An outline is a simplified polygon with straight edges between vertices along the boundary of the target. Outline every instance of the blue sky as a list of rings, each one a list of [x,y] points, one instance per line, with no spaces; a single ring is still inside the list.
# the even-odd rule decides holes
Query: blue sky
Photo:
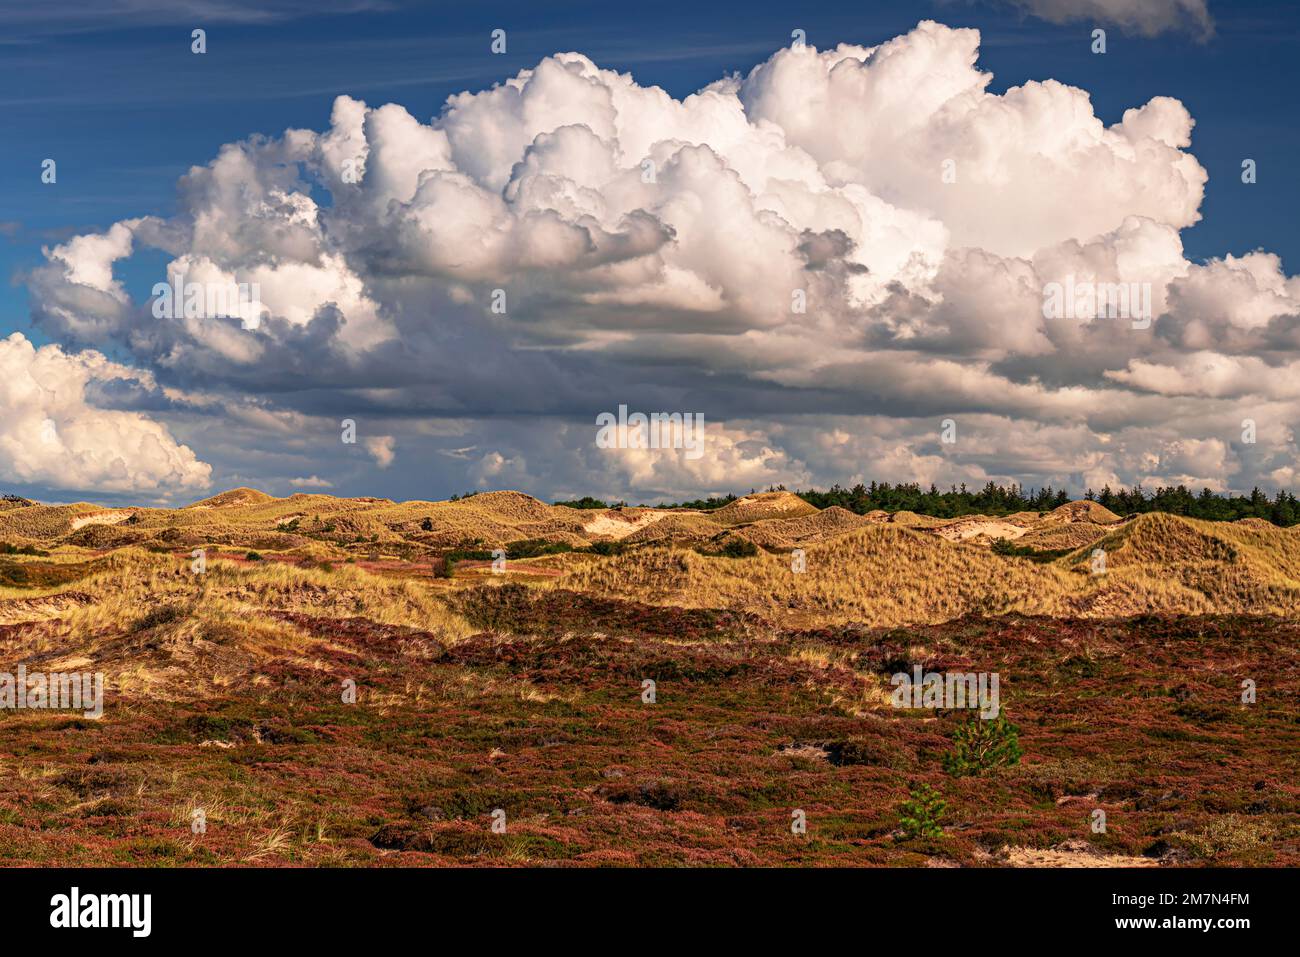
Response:
[[[743,75],[788,42],[797,26],[818,49],[841,43],[873,45],[906,33],[923,17],[981,30],[979,67],[994,74],[989,93],[1048,77],[1087,90],[1097,116],[1108,125],[1155,95],[1177,97],[1196,120],[1190,150],[1208,174],[1199,223],[1181,231],[1184,253],[1192,262],[1264,248],[1281,256],[1284,269],[1295,270],[1300,258],[1296,229],[1300,182],[1292,170],[1300,142],[1293,92],[1300,87],[1300,59],[1294,55],[1300,24],[1293,4],[1273,2],[1210,3],[1214,36],[1174,27],[1146,37],[1111,23],[1104,57],[1089,52],[1093,18],[1054,24],[1008,2],[821,3],[805,10],[789,4],[608,3],[478,4],[375,2],[210,2],[200,17],[148,2],[107,4],[75,1],[0,12],[0,99],[5,134],[0,156],[0,269],[11,281],[0,286],[0,335],[19,330],[37,345],[61,339],[48,325],[33,325],[25,273],[45,261],[40,249],[129,217],[176,214],[176,180],[192,166],[208,163],[224,144],[295,127],[324,130],[335,95],[350,94],[373,106],[397,102],[424,124],[437,116],[449,94],[482,90],[558,51],[580,51],[603,68],[632,73],[640,86],[658,85],[678,99],[733,71]],[[169,257],[143,248],[115,272],[133,298],[143,302]],[[381,481],[383,495],[415,493],[417,484],[390,472],[334,479],[336,489]],[[246,463],[216,467],[215,480],[258,479]],[[488,55],[489,32],[498,26],[509,31],[506,55]],[[189,33],[196,26],[207,30],[207,55],[191,55]],[[1057,469],[1023,477],[1081,482],[1083,472]],[[92,344],[115,358],[138,363],[121,341]],[[1245,156],[1258,162],[1259,183],[1244,187],[1239,178]],[[468,476],[440,476],[433,492],[455,492]],[[41,161],[58,161],[58,184],[41,184]],[[579,474],[543,490],[578,489]],[[38,480],[21,487],[56,495],[53,485]],[[1016,476],[1010,468],[987,468],[989,474]]]

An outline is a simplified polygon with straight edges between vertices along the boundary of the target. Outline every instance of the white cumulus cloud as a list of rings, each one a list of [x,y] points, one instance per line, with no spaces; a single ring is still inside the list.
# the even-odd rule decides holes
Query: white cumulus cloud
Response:
[[[1180,231],[1198,222],[1208,174],[1193,154],[1194,116],[1172,95],[1132,103],[1116,123],[1098,118],[1087,91],[1044,76],[996,94],[979,62],[980,32],[927,22],[874,46],[782,48],[744,75],[725,76],[681,100],[575,53],[559,53],[487,89],[456,94],[433,119],[340,95],[324,128],[232,143],[181,179],[175,217],[130,219],[52,248],[28,280],[37,323],[70,344],[114,346],[170,387],[263,398],[262,415],[342,416],[354,409],[384,419],[385,435],[365,444],[377,468],[412,460],[427,422],[455,420],[462,434],[436,458],[460,483],[583,489],[581,481],[662,496],[871,473],[840,449],[857,448],[875,468],[943,481],[944,476],[1072,483],[1169,475],[1248,483],[1287,473],[1298,454],[1284,423],[1300,416],[1300,282],[1267,250],[1195,262],[1185,258]],[[157,319],[125,290],[115,270],[146,248],[166,254],[168,274],[258,285],[263,312],[255,329],[222,315]],[[570,425],[622,404],[649,412],[692,409],[706,416],[711,442],[705,456],[592,457],[590,430]],[[1209,22],[1203,2],[1033,1],[1034,12],[1049,19],[1092,17],[1141,32]],[[1052,285],[1123,286],[1152,307],[1144,323],[1100,315],[1045,316],[1045,290]],[[853,442],[825,445],[804,437],[812,416],[844,423]],[[948,451],[932,445],[936,421],[953,416],[965,438]],[[504,423],[521,415],[547,421],[548,444]],[[1243,418],[1258,419],[1261,442],[1249,448],[1239,438]],[[330,471],[324,458],[276,475]]]
[[[212,470],[187,447],[176,442],[166,427],[137,412],[98,408],[87,399],[88,386],[119,380],[140,380],[139,372],[112,362],[97,352],[66,353],[57,344],[37,348],[19,332],[0,341],[0,405],[6,412],[0,420],[0,474],[8,481],[45,484],[66,489],[100,489],[117,492],[157,492],[167,494],[206,487]]]

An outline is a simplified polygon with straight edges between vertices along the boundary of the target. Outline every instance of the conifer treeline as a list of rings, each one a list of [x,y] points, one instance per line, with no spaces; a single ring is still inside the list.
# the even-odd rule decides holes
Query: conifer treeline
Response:
[[[906,510],[937,517],[958,517],[971,514],[1002,516],[1021,511],[1048,511],[1072,500],[1068,492],[1049,487],[1028,491],[1018,484],[1003,486],[990,482],[978,490],[970,490],[963,484],[942,492],[934,484],[923,490],[919,483],[890,484],[873,482],[867,486],[859,484],[848,490],[837,484],[825,492],[810,490],[795,493],[820,509],[834,504],[860,514],[876,509],[891,511]],[[1282,489],[1271,499],[1256,487],[1249,496],[1217,494],[1206,488],[1195,494],[1183,485],[1145,489],[1140,485],[1116,491],[1106,485],[1099,493],[1089,488],[1084,496],[1123,517],[1144,512],[1161,512],[1208,520],[1234,520],[1250,517],[1262,518],[1282,527],[1300,523],[1300,503],[1294,495]]]
[[[941,518],[953,518],[975,514],[1003,516],[1022,511],[1048,511],[1073,500],[1066,490],[1047,487],[1028,491],[1018,484],[1003,486],[990,482],[975,491],[963,484],[943,490],[932,484],[926,489],[918,483],[873,483],[847,488],[837,484],[826,491],[798,490],[794,493],[818,508],[837,506],[862,514],[878,509],[893,512],[903,510]],[[1256,487],[1249,496],[1219,494],[1205,488],[1196,494],[1183,485],[1145,489],[1141,485],[1115,491],[1108,484],[1099,492],[1088,489],[1084,496],[1123,517],[1144,512],[1164,512],[1198,519],[1228,521],[1250,517],[1261,518],[1283,527],[1300,523],[1300,500],[1283,489],[1271,498]],[[736,499],[735,494],[665,506],[702,509],[719,508]],[[767,491],[786,491],[785,486],[774,486]]]

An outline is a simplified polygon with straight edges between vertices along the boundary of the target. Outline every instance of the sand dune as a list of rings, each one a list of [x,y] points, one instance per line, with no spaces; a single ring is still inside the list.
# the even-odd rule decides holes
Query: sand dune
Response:
[[[859,516],[837,506],[821,511],[789,492],[755,493],[711,511],[635,508],[588,511],[547,504],[517,491],[484,492],[452,501],[394,501],[299,493],[280,499],[254,489],[240,487],[179,509],[23,505],[0,512],[0,540],[50,549],[52,565],[36,578],[64,581],[73,573],[57,563],[86,552],[126,555],[134,547],[180,552],[198,547],[244,549],[286,562],[386,561],[400,567],[432,562],[448,549],[484,550],[528,542],[580,549],[597,542],[619,541],[626,553],[551,564],[547,574],[578,590],[690,607],[729,607],[813,621],[882,623],[939,622],[970,612],[1097,616],[1163,611],[1184,613],[1237,612],[1300,613],[1300,533],[1261,522],[1211,523],[1152,513],[1125,520],[1093,502],[1073,502],[1047,513],[942,519],[905,512]],[[709,557],[739,538],[760,548],[760,555],[742,559]],[[1040,555],[998,554],[989,546],[1007,540]],[[789,551],[806,550],[807,571],[795,574]],[[1106,552],[1105,575],[1094,574],[1092,553]]]

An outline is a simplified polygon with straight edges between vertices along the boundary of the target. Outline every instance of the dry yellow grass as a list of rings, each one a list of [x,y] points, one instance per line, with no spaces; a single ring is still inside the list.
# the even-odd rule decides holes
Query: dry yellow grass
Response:
[[[735,533],[758,545],[765,548],[791,548],[837,536],[869,524],[868,519],[837,506],[832,506],[824,510],[800,517],[773,519],[738,528]]]
[[[467,634],[467,626],[422,582],[385,578],[347,564],[327,570],[276,563],[238,563],[210,557],[205,574],[192,574],[189,561],[128,548],[113,555],[112,568],[76,583],[77,590],[90,595],[95,601],[69,616],[68,625],[89,632],[112,628],[139,618],[151,605],[172,600],[193,601],[205,607],[227,606],[235,615],[263,610],[291,611],[336,617],[363,617],[378,623],[438,632],[453,641]]]
[[[710,513],[714,521],[720,524],[738,524],[764,520],[794,518],[817,513],[818,509],[793,493],[782,491],[755,493],[741,497]]]
[[[240,487],[178,509],[138,508],[112,511],[91,505],[21,507],[0,512],[0,539],[26,544],[61,540],[88,548],[113,548],[155,540],[178,547],[212,544],[244,544],[261,548],[289,549],[305,545],[310,536],[345,543],[360,541],[382,545],[409,541],[431,546],[461,545],[477,541],[493,545],[533,538],[551,538],[577,544],[584,542],[583,525],[592,518],[591,514],[546,504],[519,492],[487,492],[453,502],[398,502],[377,498],[345,498],[301,493],[278,499],[255,490]],[[427,520],[433,530],[421,528]]]
[[[321,649],[329,647],[328,632],[313,628],[314,638],[277,613],[295,613],[330,622],[358,618],[383,626],[397,626],[430,633],[437,642],[451,645],[472,632],[467,622],[450,610],[427,582],[386,578],[346,565],[327,570],[268,563],[239,563],[209,558],[206,573],[193,574],[189,561],[127,547],[104,558],[104,569],[75,583],[74,602],[55,590],[25,591],[26,598],[0,599],[0,620],[5,619],[5,603],[24,602],[13,619],[44,624],[11,634],[9,652],[37,662],[104,671],[109,688],[155,697],[186,697],[245,678],[255,681],[261,663],[273,661],[317,669]],[[409,643],[409,654],[428,654],[417,639],[394,639]]]
[[[1030,547],[1040,550],[1054,551],[1064,549],[1076,549],[1091,545],[1097,542],[1110,531],[1109,527],[1086,521],[1076,523],[1044,525],[1034,527],[1015,538],[1015,543],[1020,546]]]
[[[1056,562],[1043,564],[995,555],[986,549],[890,524],[868,526],[806,548],[807,571],[793,573],[789,556],[764,554],[748,559],[711,558],[681,549],[650,549],[572,570],[557,585],[660,604],[747,609],[775,617],[825,623],[859,622],[885,626],[943,621],[969,613],[1098,617],[1153,612],[1186,613],[1245,612],[1300,614],[1300,534],[1293,530],[1195,521],[1155,513],[1141,516]],[[1106,550],[1106,574],[1093,574],[1092,547]]]
[[[72,523],[78,517],[103,511],[101,507],[84,503],[77,503],[69,505],[34,505],[8,509],[0,513],[0,540],[13,542],[22,539],[34,541],[49,539],[65,534],[72,530]]]
[[[1105,551],[1107,572],[1100,587],[1086,599],[1085,612],[1092,615],[1129,614],[1151,611],[1186,613],[1242,612],[1288,615],[1300,614],[1300,528],[1262,528],[1234,523],[1213,523],[1157,513],[1137,517],[1063,560],[1081,576],[1090,568],[1093,549]]]
[[[1121,517],[1098,503],[1086,500],[1079,500],[1060,506],[1047,514],[1042,520],[1050,524],[1058,524],[1080,522],[1089,522],[1097,524],[1114,524],[1122,521]]]
[[[1074,502],[1041,516],[1028,512],[996,521],[996,525],[1025,529],[1016,542],[1042,550],[1075,550],[1051,563],[991,554],[988,533],[962,543],[961,530],[990,522],[977,516],[948,522],[899,511],[885,521],[835,508],[819,511],[789,492],[754,493],[715,511],[581,510],[552,506],[515,491],[483,493],[453,502],[405,502],[308,494],[274,498],[252,489],[235,489],[182,509],[107,510],[91,505],[13,507],[0,512],[0,540],[37,543],[52,555],[8,559],[32,569],[32,584],[77,579],[69,587],[0,587],[0,622],[56,620],[89,633],[118,631],[145,607],[169,602],[193,604],[191,618],[214,630],[273,611],[358,618],[459,637],[467,628],[438,598],[449,583],[387,577],[341,563],[341,559],[395,556],[418,562],[438,548],[471,544],[490,548],[529,538],[579,545],[617,537],[632,547],[620,557],[557,556],[514,565],[566,587],[663,604],[751,609],[766,615],[809,622],[859,622],[884,625],[944,621],[970,612],[1100,616],[1149,612],[1202,613],[1244,611],[1292,615],[1300,611],[1300,531],[1258,522],[1210,523],[1151,513],[1126,521],[1091,502]],[[738,536],[772,550],[806,549],[807,572],[795,574],[788,554],[764,554],[748,559],[711,558],[674,546],[719,542],[724,535]],[[237,563],[220,559],[217,545],[291,559],[339,562],[329,571],[280,562]],[[165,552],[209,547],[209,569],[201,585],[187,572],[189,561]],[[1106,574],[1092,574],[1092,550],[1106,551]]]
[[[203,510],[215,508],[224,508],[266,504],[275,501],[274,497],[258,490],[246,487],[241,487],[226,491],[202,500],[193,503],[185,508],[192,510]]]
[[[765,554],[746,559],[712,558],[681,549],[657,549],[634,553],[572,571],[559,582],[560,586],[686,607],[744,608],[775,616],[885,625],[943,621],[972,611],[993,614],[1011,612],[1064,614],[1072,576],[1065,569],[1009,561],[977,547],[951,543],[897,526],[881,525],[862,528],[806,548],[807,571],[796,575],[789,556]]]
[[[884,520],[891,524],[908,527],[930,528],[945,524],[946,520],[927,515],[923,515],[906,510],[900,510],[893,513],[888,513]]]
[[[665,517],[628,535],[624,540],[629,543],[640,543],[660,541],[689,542],[703,542],[724,531],[724,526],[716,522],[710,517],[711,513],[704,513],[685,511],[670,511]]]

